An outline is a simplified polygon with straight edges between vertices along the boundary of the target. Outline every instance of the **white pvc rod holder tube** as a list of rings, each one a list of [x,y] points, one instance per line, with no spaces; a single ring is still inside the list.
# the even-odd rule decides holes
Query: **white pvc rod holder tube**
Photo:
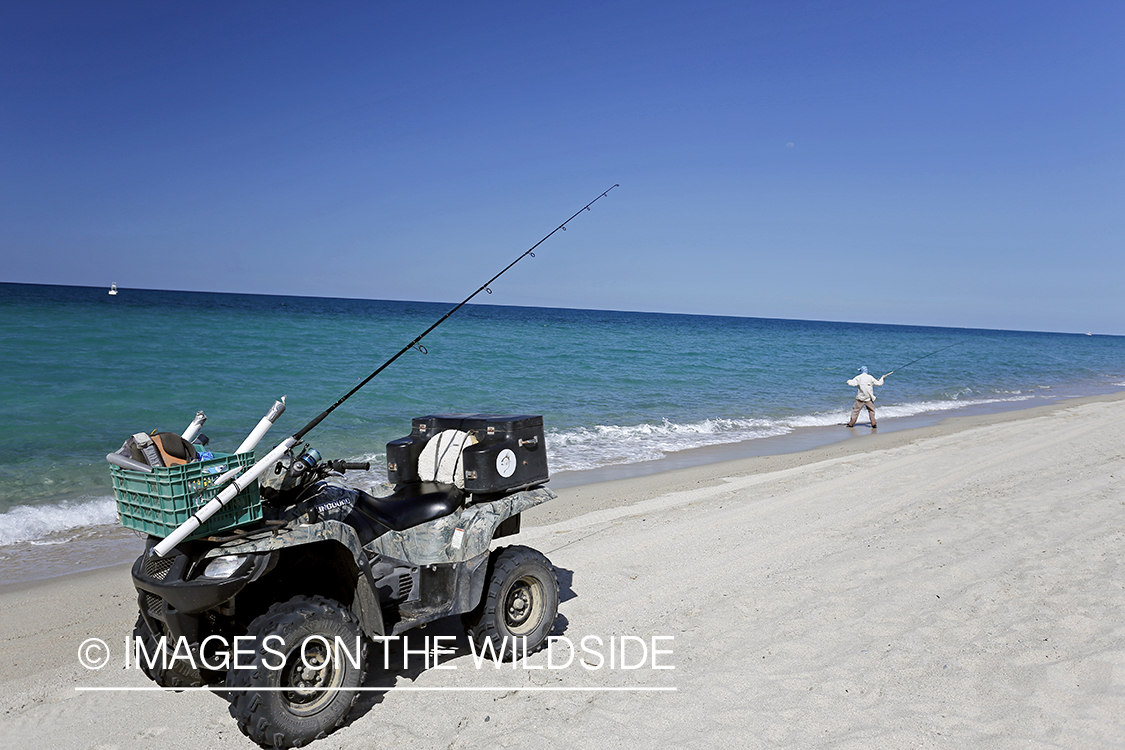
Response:
[[[279,416],[284,412],[286,407],[285,402],[286,397],[284,395],[280,400],[276,401],[267,413],[259,422],[253,430],[236,450],[235,454],[246,452],[254,449]]]
[[[199,433],[203,425],[207,418],[204,412],[200,410],[184,432],[182,434],[183,438],[190,443]]]

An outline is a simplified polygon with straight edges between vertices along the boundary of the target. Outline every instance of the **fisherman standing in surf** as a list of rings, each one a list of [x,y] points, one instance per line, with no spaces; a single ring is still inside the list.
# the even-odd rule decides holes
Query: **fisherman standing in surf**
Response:
[[[854,427],[857,419],[862,409],[867,408],[870,424],[873,429],[877,428],[874,404],[876,397],[874,393],[874,386],[880,386],[884,384],[884,378],[893,373],[888,373],[882,377],[877,379],[870,375],[866,366],[861,366],[859,375],[847,381],[847,385],[859,388],[853,405],[850,418],[847,427]]]

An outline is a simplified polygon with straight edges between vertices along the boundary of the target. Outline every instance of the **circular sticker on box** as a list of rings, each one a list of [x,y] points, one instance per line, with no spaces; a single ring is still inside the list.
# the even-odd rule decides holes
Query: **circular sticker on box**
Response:
[[[511,477],[514,473],[516,469],[516,458],[512,449],[505,449],[498,454],[496,461],[496,466],[498,474],[505,478]]]

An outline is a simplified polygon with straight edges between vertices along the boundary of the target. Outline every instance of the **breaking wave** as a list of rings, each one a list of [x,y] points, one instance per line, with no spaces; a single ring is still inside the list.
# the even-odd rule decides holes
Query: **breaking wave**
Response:
[[[736,419],[714,418],[683,424],[664,419],[660,422],[635,425],[601,425],[565,431],[547,431],[551,471],[584,470],[612,465],[635,463],[660,459],[673,452],[709,446],[734,443],[783,435],[799,428],[832,426],[846,422],[850,408],[777,419]],[[880,406],[881,418],[902,418],[930,412],[947,411],[994,403],[1030,400],[1032,395],[1015,393],[1002,397],[928,401]]]
[[[68,530],[100,525],[110,525],[118,522],[114,499],[106,497],[80,501],[69,501],[39,506],[16,505],[0,516],[0,546],[27,542],[38,543],[54,534]]]

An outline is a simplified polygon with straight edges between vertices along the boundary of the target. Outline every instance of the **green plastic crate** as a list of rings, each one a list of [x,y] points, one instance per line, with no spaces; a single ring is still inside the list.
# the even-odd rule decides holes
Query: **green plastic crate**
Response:
[[[248,467],[254,463],[254,453],[250,451],[237,454],[215,454],[215,458],[171,467],[154,467],[151,473],[123,469],[114,465],[110,467],[120,522],[125,527],[163,538],[167,536],[212,499],[223,488],[213,488],[214,482],[224,473],[235,466]],[[199,538],[254,522],[263,518],[258,483],[254,481],[186,538]]]

